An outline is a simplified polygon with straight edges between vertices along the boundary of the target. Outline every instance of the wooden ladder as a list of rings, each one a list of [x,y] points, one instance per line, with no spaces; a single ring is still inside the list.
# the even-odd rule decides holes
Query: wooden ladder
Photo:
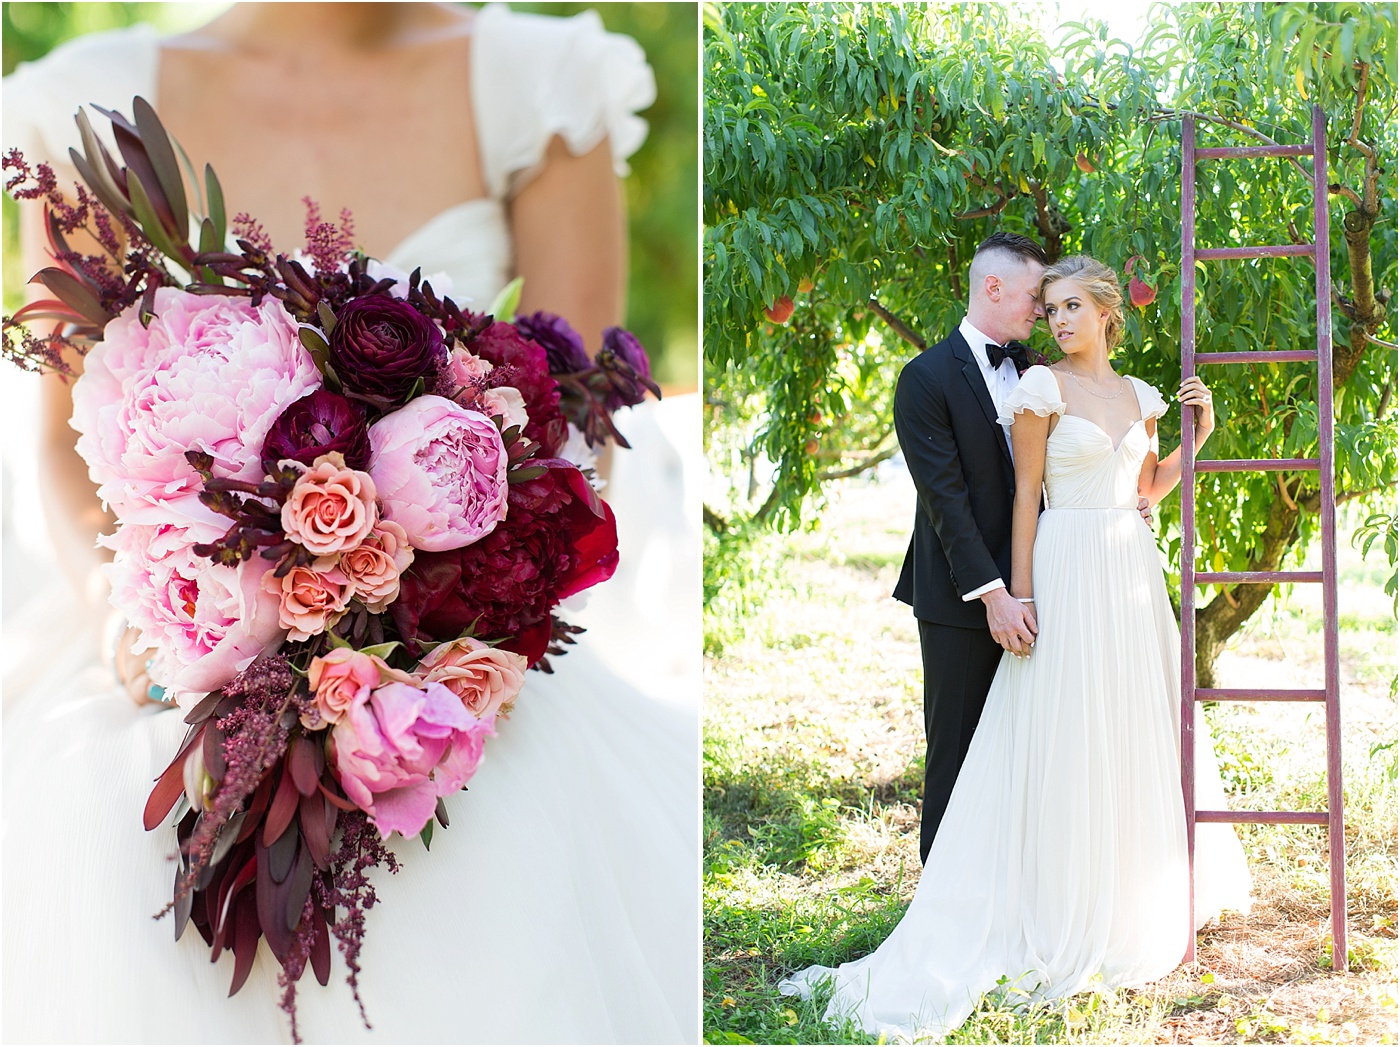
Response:
[[[1182,569],[1181,574],[1181,762],[1191,880],[1190,933],[1186,962],[1195,960],[1194,852],[1196,823],[1288,823],[1328,826],[1333,970],[1346,969],[1347,958],[1344,828],[1340,719],[1330,274],[1325,118],[1320,107],[1313,106],[1311,144],[1216,148],[1197,148],[1195,116],[1183,117],[1182,210],[1182,379],[1204,365],[1315,361],[1318,371],[1319,457],[1306,459],[1198,460],[1194,457],[1194,409],[1182,421],[1181,468]],[[1213,811],[1196,809],[1194,751],[1196,703],[1204,701],[1277,701],[1325,703],[1328,801],[1325,811]],[[1320,689],[1235,688],[1197,688],[1196,681],[1195,591],[1197,586],[1280,582],[1321,583],[1323,600],[1324,687]],[[1195,479],[1198,472],[1319,471],[1322,526],[1322,571],[1196,571]],[[1307,255],[1315,262],[1317,349],[1196,353],[1195,285],[1197,260],[1223,260]],[[1312,244],[1231,248],[1196,247],[1196,169],[1199,161],[1214,159],[1311,156],[1314,191],[1314,235]]]

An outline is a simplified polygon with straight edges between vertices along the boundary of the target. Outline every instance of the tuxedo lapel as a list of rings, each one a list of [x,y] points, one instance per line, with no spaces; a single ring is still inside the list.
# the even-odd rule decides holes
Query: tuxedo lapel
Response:
[[[1007,465],[1011,466],[1012,462],[1005,431],[997,420],[997,412],[988,390],[979,365],[972,355],[972,350],[959,330],[955,329],[948,340],[954,357],[961,362],[963,375],[971,389],[987,421],[994,431],[997,444]]]

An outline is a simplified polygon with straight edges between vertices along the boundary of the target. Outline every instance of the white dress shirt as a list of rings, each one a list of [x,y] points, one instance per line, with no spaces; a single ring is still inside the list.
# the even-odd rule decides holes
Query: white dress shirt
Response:
[[[1000,415],[1006,397],[1020,380],[1014,363],[1010,358],[1003,359],[996,368],[992,367],[986,349],[986,344],[1002,344],[976,329],[965,316],[959,325],[959,331],[968,344],[974,358],[978,365],[997,414]],[[962,596],[963,602],[969,602],[997,588],[1006,588],[1005,582],[998,578]],[[1011,447],[1009,426],[1002,426],[1008,449]]]

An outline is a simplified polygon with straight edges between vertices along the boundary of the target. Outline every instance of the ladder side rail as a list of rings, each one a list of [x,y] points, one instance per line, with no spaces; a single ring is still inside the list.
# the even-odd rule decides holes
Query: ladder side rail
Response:
[[[1325,115],[1320,106],[1314,104],[1312,115],[1314,193],[1314,228],[1317,316],[1319,444],[1322,526],[1324,667],[1325,671],[1329,831],[1329,859],[1334,971],[1347,968],[1344,803],[1342,780],[1337,588],[1333,382],[1329,221]]]
[[[1196,673],[1195,668],[1195,612],[1194,409],[1183,405],[1181,425],[1181,604],[1181,672],[1180,755],[1187,844],[1188,900],[1188,943],[1184,963],[1196,961],[1194,877],[1195,808],[1195,751],[1194,746]],[[1189,115],[1183,117],[1182,148],[1182,179],[1181,352],[1183,381],[1195,374],[1196,319],[1195,314],[1196,271],[1195,264],[1196,236],[1195,223],[1196,119]]]

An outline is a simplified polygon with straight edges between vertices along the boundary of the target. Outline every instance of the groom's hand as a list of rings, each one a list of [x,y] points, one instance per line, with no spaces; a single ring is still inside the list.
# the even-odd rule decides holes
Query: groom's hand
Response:
[[[1153,525],[1152,510],[1151,505],[1146,497],[1140,496],[1138,502],[1138,510],[1140,514],[1149,527]]]
[[[1038,632],[1034,609],[1034,605],[1022,603],[1012,596],[1004,586],[984,594],[980,597],[986,606],[988,626],[994,640],[1007,651],[1019,656],[1029,655]]]

